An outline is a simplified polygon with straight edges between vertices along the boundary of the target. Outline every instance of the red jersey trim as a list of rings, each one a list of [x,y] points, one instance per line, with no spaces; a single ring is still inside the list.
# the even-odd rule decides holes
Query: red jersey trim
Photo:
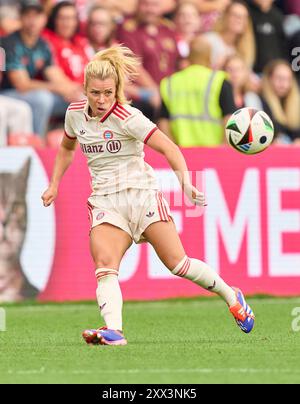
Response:
[[[127,117],[131,116],[132,114],[123,107],[122,105],[118,104],[116,110],[121,113]]]
[[[158,127],[154,127],[156,128],[153,128],[149,134],[147,136],[144,141],[144,144],[148,144],[147,143],[152,135],[158,130]]]
[[[100,122],[103,123],[114,111],[118,104],[117,101],[116,101],[108,112],[101,118]]]
[[[121,116],[124,120],[125,119],[129,116],[127,115],[123,112],[117,108],[116,108],[114,112],[112,113],[117,114],[119,115],[117,116]]]
[[[123,121],[131,116],[132,114],[123,107],[122,105],[118,104],[113,112],[113,114]]]
[[[65,136],[71,140],[76,140],[77,138],[76,137],[72,137],[68,135],[66,131],[65,132]]]
[[[68,110],[83,110],[86,105],[87,101],[82,101],[84,102],[72,103],[70,104],[68,108]]]
[[[81,100],[83,101],[74,102],[69,105],[69,107],[75,106],[79,105],[86,104],[87,100]]]
[[[77,107],[79,108],[69,108],[68,111],[84,111],[84,107],[79,107],[81,108]]]
[[[122,115],[120,115],[122,114],[118,112],[120,111],[115,111],[112,113],[120,119],[124,121],[126,118],[126,116]]]

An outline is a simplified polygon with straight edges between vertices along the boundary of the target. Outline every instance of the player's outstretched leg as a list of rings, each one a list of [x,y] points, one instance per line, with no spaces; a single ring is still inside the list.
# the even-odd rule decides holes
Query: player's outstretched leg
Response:
[[[186,254],[175,226],[173,222],[156,222],[149,226],[143,234],[152,245],[161,260],[174,275],[187,279],[209,291],[217,294],[224,299],[236,321],[237,324],[242,331],[247,333],[251,332],[254,326],[254,315],[252,311],[245,301],[244,297],[241,291],[227,285],[215,271],[203,262],[197,259],[189,258]]]
[[[234,317],[239,328],[246,333],[250,333],[254,326],[255,315],[249,305],[247,304],[243,295],[239,289],[228,286],[215,271],[202,261],[185,256],[176,267],[171,272],[175,275],[188,279],[209,291],[217,294],[225,300],[229,307],[230,312]]]

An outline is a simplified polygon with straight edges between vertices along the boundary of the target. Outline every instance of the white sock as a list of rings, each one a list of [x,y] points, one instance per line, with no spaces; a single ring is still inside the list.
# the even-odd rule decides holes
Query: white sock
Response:
[[[123,301],[122,294],[119,283],[118,278],[118,271],[113,269],[104,268],[100,268],[96,270],[96,275],[98,282],[98,287],[96,293],[99,306],[101,314],[103,318],[108,329],[117,330],[122,331],[122,313]]]
[[[217,273],[206,264],[199,260],[195,259],[191,259],[186,256],[184,258],[172,272],[175,275],[188,279],[202,287],[212,292],[217,294],[225,300],[227,304],[231,307],[236,304],[237,300],[234,290],[223,281]]]

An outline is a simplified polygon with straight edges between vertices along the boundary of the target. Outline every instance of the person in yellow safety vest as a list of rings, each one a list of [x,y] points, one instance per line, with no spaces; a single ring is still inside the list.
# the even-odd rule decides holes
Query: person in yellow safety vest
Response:
[[[160,87],[162,99],[162,106],[159,119],[159,126],[178,146],[185,147],[212,147],[222,145],[224,141],[224,125],[227,121],[230,115],[235,112],[236,108],[234,100],[232,87],[227,78],[226,73],[222,71],[215,71],[210,68],[210,57],[211,53],[210,46],[203,38],[197,37],[191,44],[191,50],[189,58],[190,66],[162,80]]]

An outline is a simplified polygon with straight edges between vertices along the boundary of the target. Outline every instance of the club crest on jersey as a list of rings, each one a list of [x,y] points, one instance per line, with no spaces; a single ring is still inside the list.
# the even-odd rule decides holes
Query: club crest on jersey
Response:
[[[100,221],[98,220],[102,220],[105,215],[105,213],[103,212],[101,212],[97,215],[96,220]]]
[[[114,137],[113,133],[110,131],[105,131],[104,135],[103,136],[104,139],[107,140],[112,140]]]

